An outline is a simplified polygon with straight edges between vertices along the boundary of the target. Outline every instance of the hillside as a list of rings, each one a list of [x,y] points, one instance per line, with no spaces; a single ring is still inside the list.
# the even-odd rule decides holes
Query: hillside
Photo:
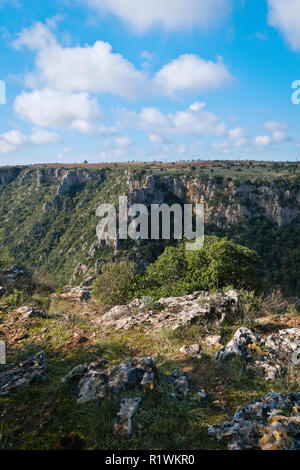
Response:
[[[98,243],[95,229],[99,220],[95,213],[99,204],[108,202],[117,203],[119,195],[127,195],[131,202],[155,203],[172,202],[205,203],[205,230],[207,234],[225,235],[234,240],[257,251],[262,258],[261,281],[263,289],[281,287],[288,296],[299,296],[300,238],[299,212],[300,202],[300,178],[298,164],[286,163],[230,162],[195,162],[171,164],[121,164],[64,166],[56,165],[0,168],[0,243],[2,262],[6,264],[10,262],[23,266],[42,281],[58,287],[71,283],[78,284],[87,278],[95,276],[104,262],[111,259],[133,259],[140,271],[163,251],[164,242],[143,242],[133,248],[133,242],[118,243],[113,239],[105,246]]]
[[[0,283],[0,449],[46,450],[51,449],[161,450],[254,449],[299,449],[300,409],[299,371],[300,341],[299,288],[299,211],[300,179],[295,165],[211,163],[194,165],[120,165],[63,167],[59,165],[0,169],[1,258]],[[120,241],[118,237],[99,242],[96,236],[98,204],[109,202],[117,204],[119,195],[127,195],[130,203],[205,203],[205,240],[203,248],[193,251],[185,250],[187,241]]]

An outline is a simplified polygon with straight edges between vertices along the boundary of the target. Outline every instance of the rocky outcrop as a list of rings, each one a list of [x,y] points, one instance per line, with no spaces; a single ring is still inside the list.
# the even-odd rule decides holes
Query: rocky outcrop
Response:
[[[196,344],[188,346],[189,345],[186,345],[181,347],[179,351],[187,356],[189,356],[200,359],[203,355],[203,351],[201,345],[197,344]]]
[[[17,179],[20,174],[22,170],[22,168],[20,167],[9,167],[7,168],[0,168],[0,185],[7,185]]]
[[[225,347],[218,351],[216,355],[216,359],[218,362],[222,362],[233,357],[234,356],[238,356],[242,358],[247,361],[251,359],[253,355],[253,350],[259,339],[259,336],[247,328],[245,327],[240,327],[235,333],[232,339]]]
[[[199,292],[179,298],[173,297],[160,299],[157,303],[154,310],[148,309],[142,300],[136,299],[128,305],[114,307],[101,317],[94,322],[100,325],[116,329],[127,329],[139,325],[143,325],[152,331],[156,331],[165,328],[173,330],[202,321],[215,321],[221,324],[226,320],[243,316],[244,312],[243,306],[238,295],[235,291],[228,291],[227,294],[203,292]]]
[[[79,169],[69,171],[65,173],[63,177],[57,190],[57,195],[59,196],[67,194],[76,187],[91,181],[96,181],[100,183],[104,180],[105,176],[105,170],[98,170],[90,171],[85,169],[81,169],[77,168]]]
[[[231,421],[226,422],[219,426],[210,426],[207,433],[218,440],[229,440],[228,449],[233,450],[300,450],[300,393],[294,393],[283,395],[280,393],[270,393],[262,398],[245,406],[238,408]]]
[[[21,307],[15,310],[15,313],[19,315],[19,321],[27,321],[28,319],[37,318],[45,318],[45,313],[41,310],[37,308],[33,307],[26,306],[22,307]]]
[[[91,297],[91,287],[87,286],[78,286],[74,287],[68,287],[65,292],[61,293],[60,296],[62,298],[71,301],[83,302],[87,302]]]
[[[55,196],[48,202],[44,204],[43,208],[44,212],[48,211],[55,208],[60,208],[62,204],[62,200],[61,196],[68,194],[83,185],[90,182],[98,182],[101,184],[105,178],[105,170],[90,170],[82,168],[67,171],[62,168],[44,168],[37,171],[37,189],[39,189],[43,184],[51,182],[52,183],[57,181],[58,187]]]
[[[20,268],[15,265],[10,265],[12,266],[5,267],[1,269],[0,270],[0,274],[2,281],[8,284],[14,283],[16,280],[23,276],[24,276],[25,272],[24,270]]]
[[[300,364],[300,329],[296,328],[285,329],[264,338],[261,337],[247,328],[243,327],[236,331],[231,341],[224,347],[216,353],[216,361],[221,362],[225,361],[237,356],[249,363],[248,368],[254,372],[264,375],[266,380],[272,380],[284,373],[285,368],[288,364],[292,365],[296,365]]]
[[[133,389],[137,387],[144,389],[153,389],[157,375],[157,369],[152,359],[148,357],[143,357],[123,362],[115,366],[105,369],[105,361],[101,361],[89,363],[75,367],[69,374],[62,379],[62,383],[67,383],[71,380],[76,379],[80,379],[78,389],[78,396],[77,403],[85,403],[92,400],[103,399],[109,394],[118,394],[124,391]]]
[[[27,360],[7,369],[0,373],[0,396],[5,396],[9,394],[16,389],[22,386],[39,382],[44,374],[45,376],[46,370],[45,353],[42,351],[37,354],[30,356]]]
[[[291,189],[286,188],[282,181],[269,182],[243,181],[239,182],[232,179],[219,177],[193,178],[189,176],[171,177],[161,177],[157,175],[150,175],[141,179],[131,174],[128,178],[128,184],[130,192],[129,199],[132,204],[137,202],[147,204],[153,203],[160,204],[164,203],[167,197],[172,194],[183,201],[190,201],[196,204],[205,204],[205,224],[214,224],[222,228],[231,225],[235,225],[244,221],[244,223],[259,217],[263,217],[274,222],[280,226],[290,224],[300,217],[300,191],[297,185]]]

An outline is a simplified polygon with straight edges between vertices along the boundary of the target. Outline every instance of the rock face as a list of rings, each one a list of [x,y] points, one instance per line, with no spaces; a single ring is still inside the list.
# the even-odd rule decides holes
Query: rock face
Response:
[[[57,190],[57,194],[58,196],[67,194],[75,187],[85,183],[89,181],[95,181],[102,182],[105,177],[105,173],[103,170],[91,172],[87,170],[83,169],[77,169],[73,171],[68,171],[63,177],[59,186]]]
[[[137,411],[141,403],[142,399],[139,397],[135,398],[125,398],[120,401],[120,409],[118,413],[116,418],[113,423],[114,431],[119,434],[124,435],[131,436],[133,429],[133,425],[132,418]]]
[[[248,181],[235,182],[231,179],[211,177],[202,179],[198,177],[194,178],[189,176],[174,177],[170,176],[163,177],[153,174],[139,181],[133,174],[128,179],[128,185],[131,192],[129,196],[131,203],[155,203],[160,204],[165,202],[166,195],[173,194],[181,199],[191,201],[196,204],[205,203],[205,224],[214,224],[223,228],[233,224],[246,223],[259,217],[263,217],[274,222],[280,226],[290,224],[299,217],[300,195],[299,188],[295,185],[294,189],[289,190],[277,182],[268,182],[260,183]]]
[[[237,356],[249,363],[249,368],[256,372],[262,373],[267,380],[272,380],[285,371],[283,370],[288,364],[297,365],[300,363],[300,329],[296,328],[281,330],[265,338],[261,337],[247,328],[243,327],[236,331],[231,341],[223,348],[216,353],[216,361],[221,362],[228,360],[235,356]]]
[[[283,395],[280,393],[270,393],[262,398],[243,407],[238,408],[231,421],[226,422],[219,426],[209,426],[208,431],[209,435],[219,440],[229,439],[228,449],[233,450],[300,450],[300,393]]]
[[[148,357],[143,357],[124,362],[112,367],[105,369],[105,361],[93,362],[75,367],[67,376],[62,379],[62,383],[66,383],[73,379],[80,379],[78,390],[78,396],[77,403],[84,403],[98,399],[102,399],[109,394],[117,394],[123,391],[132,389],[136,387],[141,387],[144,389],[154,389],[157,373],[157,369],[152,359]]]
[[[114,307],[96,321],[97,324],[116,329],[127,329],[139,325],[144,324],[146,329],[149,324],[151,331],[159,330],[162,328],[166,328],[174,330],[184,326],[193,324],[199,321],[216,321],[221,324],[224,320],[244,315],[243,306],[236,291],[229,291],[225,294],[204,292],[197,292],[193,294],[179,298],[173,297],[160,299],[157,303],[155,311],[148,309],[140,299],[136,299],[128,305]]]
[[[0,373],[0,396],[4,396],[7,395],[17,388],[27,384],[38,383],[46,372],[45,353],[42,351],[37,354],[30,356],[28,359],[11,368]]]

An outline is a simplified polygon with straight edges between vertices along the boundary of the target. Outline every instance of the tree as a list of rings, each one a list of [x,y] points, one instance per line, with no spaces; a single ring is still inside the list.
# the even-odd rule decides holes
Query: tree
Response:
[[[116,263],[108,263],[104,265],[101,274],[94,282],[92,288],[92,293],[94,297],[98,299],[100,303],[111,307],[120,304],[126,304],[130,297],[130,288],[133,278],[135,272],[134,263],[130,262],[124,262]]]
[[[175,247],[168,247],[156,261],[148,267],[146,272],[133,279],[134,286],[133,290],[136,296],[150,295],[154,298],[185,295],[200,290],[220,290],[229,285],[236,289],[259,290],[257,271],[260,264],[260,259],[256,252],[233,242],[225,238],[220,239],[215,236],[206,236],[203,248],[196,251],[185,250],[185,244],[181,242]]]

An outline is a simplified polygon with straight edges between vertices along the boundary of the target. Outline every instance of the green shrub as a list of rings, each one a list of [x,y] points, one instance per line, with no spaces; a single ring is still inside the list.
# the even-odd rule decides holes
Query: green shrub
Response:
[[[161,297],[176,296],[182,296],[200,290],[220,290],[229,285],[235,289],[255,291],[259,290],[257,271],[260,263],[260,259],[256,252],[233,242],[225,238],[220,239],[214,236],[206,236],[203,248],[199,250],[191,251],[186,250],[183,241],[174,247],[168,247],[156,261],[147,268],[146,272],[134,277],[132,284],[132,290],[135,296],[139,297],[151,295],[156,300]]]
[[[246,247],[237,244],[232,241],[225,238],[220,239],[214,236],[205,237],[204,247],[200,250],[194,251],[187,251],[186,256],[188,264],[187,271],[187,276],[188,282],[194,290],[205,289],[210,290],[217,289],[221,289],[229,285],[235,289],[255,291],[259,290],[257,274],[257,270],[260,264],[260,259],[256,252]]]
[[[11,294],[6,296],[3,298],[1,303],[10,307],[15,308],[19,307],[25,302],[24,297],[24,293],[21,291],[17,289],[14,289],[14,290]]]
[[[92,293],[95,298],[98,299],[101,304],[111,307],[120,304],[124,304],[131,298],[131,291],[130,289],[135,270],[134,263],[130,262],[120,262],[119,264],[115,263],[108,263],[103,266],[102,273],[93,283]]]

